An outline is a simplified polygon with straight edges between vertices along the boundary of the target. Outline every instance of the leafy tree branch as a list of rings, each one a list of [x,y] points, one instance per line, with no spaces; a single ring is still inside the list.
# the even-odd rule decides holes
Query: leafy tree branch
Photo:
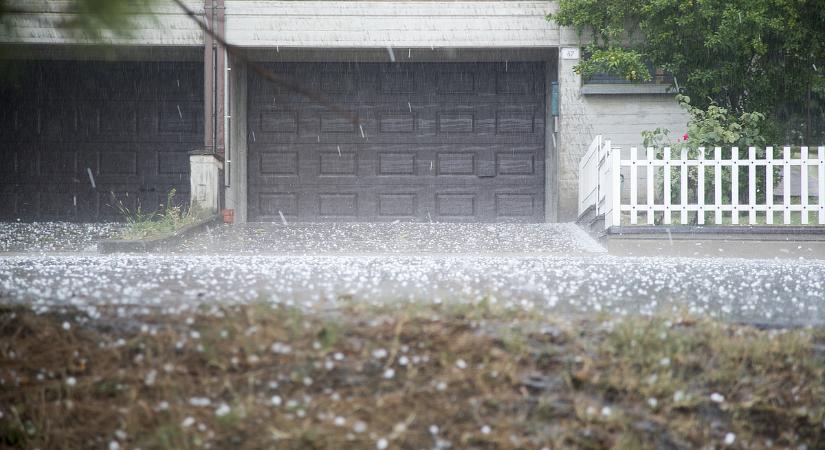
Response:
[[[736,114],[757,111],[767,116],[762,130],[771,141],[787,143],[803,142],[811,145],[825,141],[825,11],[821,0],[561,0],[558,11],[547,17],[560,25],[573,27],[593,45],[590,59],[582,62],[577,69],[584,75],[600,70],[635,81],[640,69],[637,61],[648,61],[672,74],[683,92],[691,96],[694,106],[705,109],[713,103]]]

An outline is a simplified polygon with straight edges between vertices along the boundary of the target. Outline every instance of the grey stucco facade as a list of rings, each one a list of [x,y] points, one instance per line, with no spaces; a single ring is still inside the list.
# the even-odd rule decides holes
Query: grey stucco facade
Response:
[[[670,94],[657,90],[614,89],[607,93],[587,93],[574,69],[579,60],[558,57],[561,48],[580,48],[583,44],[575,31],[544,20],[556,7],[555,2],[513,1],[425,2],[242,1],[229,0],[225,4],[225,39],[239,49],[243,58],[228,58],[225,95],[228,126],[224,136],[225,158],[224,185],[213,187],[223,192],[226,207],[235,210],[236,221],[247,219],[248,187],[249,125],[247,119],[249,69],[244,59],[261,62],[315,62],[359,60],[364,62],[387,63],[397,57],[397,62],[430,62],[457,63],[473,61],[500,62],[541,61],[546,67],[543,127],[545,156],[542,162],[546,180],[543,197],[545,221],[568,221],[576,218],[578,161],[594,137],[601,135],[624,148],[641,144],[641,131],[660,127],[668,128],[678,135],[685,129],[687,118]],[[138,31],[129,38],[111,37],[111,44],[146,54],[146,48],[157,49],[145,59],[157,59],[159,54],[173,55],[183,49],[203,46],[203,35],[191,21],[168,4],[161,3],[156,11],[143,11],[146,18],[137,17]],[[36,48],[45,59],[55,53],[42,51],[44,47],[68,47],[89,43],[81,37],[66,34],[51,22],[24,15],[10,18],[15,26],[0,28],[0,41],[21,49]],[[556,120],[550,112],[550,85],[556,81],[559,85],[559,116]],[[50,11],[51,20],[59,16],[59,2],[38,2],[34,7]],[[204,3],[188,2],[189,7],[198,14],[204,14]],[[31,57],[32,52],[24,49],[17,57]],[[150,19],[148,13],[154,13],[158,19]],[[20,4],[31,9],[27,1]]]

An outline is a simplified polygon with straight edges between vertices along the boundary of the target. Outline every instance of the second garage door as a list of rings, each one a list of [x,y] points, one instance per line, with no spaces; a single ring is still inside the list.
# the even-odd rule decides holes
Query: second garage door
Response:
[[[14,61],[12,78],[2,80],[0,88],[0,220],[55,221],[100,221],[123,220],[118,204],[132,211],[152,212],[166,201],[167,195],[172,189],[176,190],[178,204],[186,205],[189,195],[189,152],[203,144],[203,99],[202,62]]]
[[[544,222],[544,163],[545,103],[544,68],[542,63],[296,63],[267,65],[271,71],[293,78],[358,117],[358,126],[347,117],[253,75],[249,84],[249,219],[265,221],[284,219],[303,222],[336,221]]]

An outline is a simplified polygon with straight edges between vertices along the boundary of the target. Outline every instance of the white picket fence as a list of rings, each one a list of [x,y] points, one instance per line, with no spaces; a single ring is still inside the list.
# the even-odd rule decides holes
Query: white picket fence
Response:
[[[651,148],[643,149],[643,156],[636,147],[630,149],[629,158],[623,158],[621,148],[611,146],[610,141],[597,136],[581,160],[579,166],[579,216],[592,207],[596,216],[605,215],[605,228],[624,225],[639,225],[640,220],[648,225],[692,224],[704,225],[708,222],[718,225],[807,225],[814,224],[825,225],[825,147],[812,148],[802,147],[797,151],[784,146],[779,157],[774,147],[767,147],[763,155],[754,148],[748,148],[743,159],[744,149],[731,148],[730,155],[724,159],[721,146],[711,149],[699,148],[691,158],[687,149],[682,149],[678,158],[672,158],[672,148],[657,149]],[[740,195],[740,176],[747,177],[747,195]],[[708,187],[713,192],[712,199],[707,194]],[[774,220],[778,214],[782,220]]]

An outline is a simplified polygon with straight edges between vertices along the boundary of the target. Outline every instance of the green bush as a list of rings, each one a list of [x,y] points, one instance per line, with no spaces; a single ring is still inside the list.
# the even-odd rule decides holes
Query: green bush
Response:
[[[689,97],[678,95],[677,100],[690,116],[687,126],[687,132],[674,142],[670,137],[670,130],[660,128],[642,132],[644,146],[656,148],[656,158],[662,158],[666,147],[671,148],[671,158],[679,157],[684,149],[690,159],[698,158],[700,148],[705,148],[705,159],[713,159],[715,147],[721,147],[722,159],[731,159],[733,147],[738,148],[740,159],[749,158],[749,147],[756,147],[756,159],[763,159],[766,155],[766,142],[761,131],[765,118],[763,114],[756,112],[746,112],[737,116],[731,113],[727,109],[712,102],[706,110],[692,106]],[[705,203],[711,203],[714,199],[714,170],[709,167],[702,168],[690,167],[688,171],[688,197],[690,202],[697,202],[698,170],[705,170]],[[740,167],[738,177],[739,203],[748,202],[748,167]],[[757,167],[756,175],[757,189],[757,202],[765,201],[765,167]],[[671,201],[676,202],[681,198],[679,170],[671,170]],[[722,186],[730,186],[732,170],[722,169]],[[724,189],[722,194],[724,204],[732,201],[730,189]],[[661,193],[664,180],[662,173],[657,173],[657,182]]]
[[[606,49],[600,49],[592,46],[589,50],[590,56],[574,67],[574,71],[579,74],[585,79],[590,79],[594,74],[603,73],[620,77],[633,82],[650,82],[652,78],[649,71],[642,58],[641,54],[621,48],[613,47]]]

